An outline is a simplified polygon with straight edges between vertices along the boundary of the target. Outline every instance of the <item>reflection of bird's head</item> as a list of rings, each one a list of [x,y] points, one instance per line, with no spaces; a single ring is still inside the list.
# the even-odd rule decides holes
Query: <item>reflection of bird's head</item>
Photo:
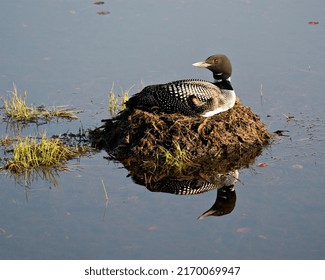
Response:
[[[213,206],[207,211],[198,217],[198,219],[202,219],[207,217],[210,216],[221,216],[226,215],[232,212],[235,207],[236,201],[236,193],[233,187],[234,186],[227,186],[218,190],[217,197],[215,202]]]

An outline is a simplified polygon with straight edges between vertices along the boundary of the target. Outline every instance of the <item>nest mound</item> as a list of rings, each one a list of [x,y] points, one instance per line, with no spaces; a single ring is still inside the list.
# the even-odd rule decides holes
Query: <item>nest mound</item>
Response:
[[[187,116],[176,114],[157,113],[144,111],[136,109],[132,110],[127,109],[122,111],[118,116],[110,120],[106,120],[104,125],[90,132],[90,138],[94,146],[101,149],[105,149],[114,159],[120,160],[129,158],[146,159],[155,159],[160,152],[165,151],[183,151],[186,155],[187,159],[193,162],[200,161],[208,158],[216,160],[227,159],[230,165],[242,160],[242,156],[246,155],[249,151],[258,149],[268,144],[270,140],[273,136],[268,131],[255,113],[248,107],[243,105],[237,97],[235,106],[232,109],[209,118],[198,116]]]
[[[106,120],[102,126],[89,132],[89,137],[92,145],[99,149],[105,149],[109,155],[108,159],[119,160],[129,172],[129,175],[136,184],[145,186],[149,190],[155,192],[163,192],[181,195],[187,195],[198,194],[209,191],[223,189],[222,193],[217,191],[217,199],[212,208],[199,217],[200,218],[211,215],[223,215],[231,212],[235,205],[236,197],[234,186],[237,182],[240,169],[249,167],[261,153],[264,147],[269,144],[273,136],[268,131],[258,117],[250,108],[245,106],[237,99],[234,107],[227,111],[208,118],[198,116],[192,117],[176,114],[159,113],[126,109],[113,119]]]

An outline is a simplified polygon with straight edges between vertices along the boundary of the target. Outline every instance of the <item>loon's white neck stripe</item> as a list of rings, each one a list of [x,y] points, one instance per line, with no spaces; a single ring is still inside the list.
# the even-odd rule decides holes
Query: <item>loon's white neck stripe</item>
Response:
[[[222,80],[223,79],[214,79],[214,83],[220,83]],[[231,77],[230,77],[226,79],[227,81],[231,82]]]

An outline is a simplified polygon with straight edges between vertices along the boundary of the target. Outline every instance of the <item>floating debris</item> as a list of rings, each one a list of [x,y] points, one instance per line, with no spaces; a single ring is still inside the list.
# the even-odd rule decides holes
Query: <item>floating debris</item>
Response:
[[[270,164],[263,162],[259,163],[257,163],[256,166],[259,167],[266,167]]]
[[[99,15],[108,15],[111,13],[108,11],[100,11],[96,13]]]
[[[241,228],[237,228],[236,231],[237,233],[244,234],[249,233],[251,230],[251,228],[247,227],[239,227]]]
[[[288,122],[296,117],[292,116],[294,115],[288,114],[283,114]]]
[[[303,169],[304,168],[303,165],[299,164],[293,164],[291,167],[294,169]]]
[[[273,133],[276,134],[279,136],[289,136],[287,135],[283,134],[290,131],[287,130],[277,130]]]

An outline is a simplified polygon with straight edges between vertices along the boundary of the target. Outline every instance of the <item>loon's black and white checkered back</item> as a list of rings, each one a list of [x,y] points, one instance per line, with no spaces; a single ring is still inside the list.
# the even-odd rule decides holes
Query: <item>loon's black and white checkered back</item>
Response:
[[[221,95],[221,89],[209,81],[194,79],[190,79],[188,80],[180,80],[164,84],[152,85],[146,87],[140,92],[131,98],[130,99],[127,104],[128,107],[144,108],[150,110],[155,108],[167,113],[180,113],[186,115],[195,115],[200,114],[212,107],[217,105],[218,99]]]

